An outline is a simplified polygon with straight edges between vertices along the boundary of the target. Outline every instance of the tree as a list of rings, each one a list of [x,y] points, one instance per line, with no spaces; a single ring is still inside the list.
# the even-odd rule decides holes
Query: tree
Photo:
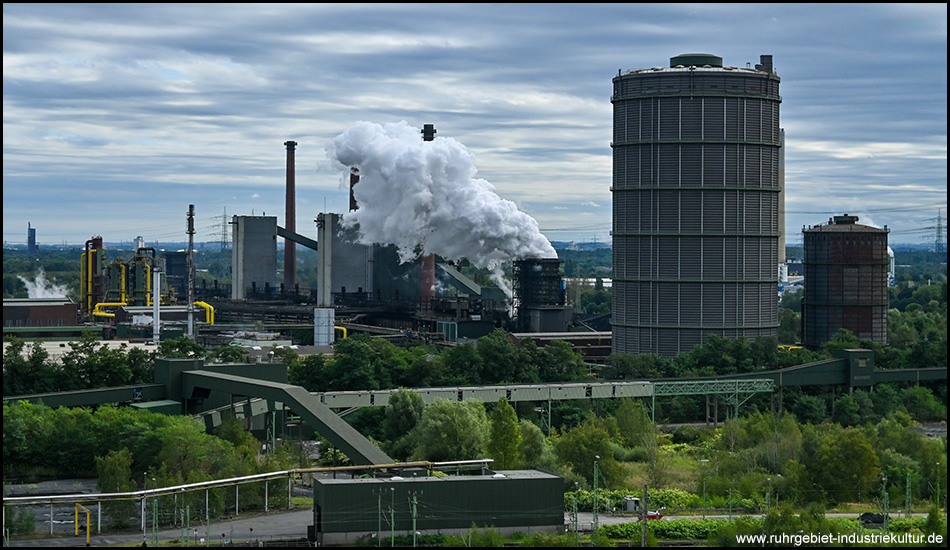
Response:
[[[111,349],[98,341],[95,335],[86,332],[78,342],[72,342],[68,344],[71,349],[62,356],[63,373],[71,374],[74,379],[78,389],[108,387],[130,384],[132,377],[132,371],[128,363],[125,343],[118,349]]]
[[[273,346],[272,350],[274,354],[274,361],[288,365],[288,366],[299,360],[299,356],[291,347],[285,346]]]
[[[184,336],[179,338],[164,340],[159,343],[158,357],[167,358],[204,358],[207,354],[207,350],[202,346],[190,338]]]
[[[849,395],[846,394],[839,397],[835,400],[834,409],[833,420],[843,426],[854,426],[860,423],[860,405]]]
[[[904,389],[901,393],[901,400],[913,418],[919,421],[945,420],[947,412],[945,406],[942,406],[929,389],[921,386],[914,386]]]
[[[869,440],[862,431],[856,428],[847,428],[835,437],[826,436],[822,438],[815,455],[813,469],[817,477],[828,492],[832,500],[840,502],[851,500],[861,502],[871,497],[871,489],[878,484],[879,458]]]
[[[612,304],[611,302],[612,298],[611,290],[603,288],[603,280],[597,277],[595,287],[596,288],[583,290],[580,294],[579,301],[579,308],[580,312],[591,315],[598,315],[610,313]]]
[[[528,382],[535,382],[539,379],[537,372],[529,361],[524,361],[514,344],[503,329],[495,329],[494,331],[478,340],[476,346],[482,361],[482,369],[481,384],[488,384]]]
[[[893,412],[897,410],[901,404],[901,400],[899,392],[890,384],[875,384],[870,395],[875,414],[882,418],[889,418]]]
[[[226,415],[222,420],[221,424],[216,427],[213,432],[215,436],[231,443],[242,458],[249,459],[256,457],[261,444],[251,433],[247,431],[241,421],[231,415]]]
[[[818,424],[825,420],[827,413],[827,408],[824,400],[818,397],[810,395],[801,395],[792,405],[791,410],[801,424]]]
[[[657,432],[656,427],[639,399],[631,398],[622,398],[615,415],[621,437],[624,443],[629,446],[641,445],[645,435],[650,439],[654,440]]]
[[[385,438],[389,441],[388,452],[395,458],[404,460],[412,454],[412,440],[409,436],[421,419],[425,408],[422,396],[417,392],[402,388],[390,395],[389,403],[385,410],[385,417],[383,423],[383,431]]]
[[[613,353],[606,358],[604,366],[601,370],[601,376],[606,380],[641,380],[661,377],[668,365],[668,361],[656,355],[650,354],[643,354],[639,355],[623,353]]]
[[[535,361],[537,365],[538,377],[541,382],[557,382],[578,380],[587,376],[587,369],[581,355],[575,351],[570,343],[559,340],[555,340],[537,349],[534,353]]]
[[[489,431],[489,423],[482,403],[475,401],[451,402],[442,398],[426,406],[412,436],[417,446],[413,454],[414,459],[436,461],[463,460],[482,458]]]
[[[855,349],[860,347],[860,343],[857,337],[850,330],[842,328],[833,336],[831,340],[825,343],[821,348],[830,355],[833,355],[837,351],[848,349]]]
[[[226,363],[246,363],[250,361],[250,357],[247,349],[237,346],[222,346],[213,350],[208,354],[207,359],[215,362]]]
[[[327,365],[324,391],[367,390],[374,390],[390,388],[392,384],[390,373],[384,362],[379,349],[370,336],[358,335],[337,341],[334,345],[334,357]],[[388,342],[379,341],[379,343],[391,346]]]
[[[522,465],[527,468],[533,468],[538,467],[541,463],[548,446],[547,440],[539,427],[529,420],[523,419],[519,421],[519,429],[521,433],[520,441],[518,449]]]
[[[494,459],[495,467],[499,469],[514,469],[520,466],[519,448],[521,440],[521,433],[516,412],[503,396],[498,401],[490,416],[490,434],[487,444],[488,456]]]
[[[415,346],[408,349],[395,348],[395,354],[400,358],[397,370],[393,375],[394,381],[398,386],[413,387],[430,387],[442,385],[444,380],[447,376],[448,372],[439,355],[427,346]]]
[[[302,361],[295,361],[291,363],[288,369],[288,380],[291,384],[300,386],[311,392],[322,391],[326,391],[327,387],[326,358],[322,355],[317,354],[306,356]]]
[[[440,357],[447,374],[446,383],[459,385],[472,384],[482,384],[483,361],[475,344],[469,343],[464,343],[452,347],[442,353]]]
[[[155,353],[139,348],[132,348],[128,350],[127,359],[131,375],[131,383],[135,384],[144,383],[150,383],[154,382],[154,361]]]
[[[98,489],[105,493],[119,493],[133,491],[136,487],[131,478],[132,453],[126,448],[117,451],[113,450],[103,457],[96,457],[95,461],[98,475]],[[104,502],[105,515],[110,518],[111,525],[119,528],[128,527],[131,517],[135,510],[135,502],[126,499],[108,500]]]
[[[621,469],[613,456],[613,452],[610,443],[610,436],[603,420],[591,415],[579,425],[560,436],[555,440],[554,449],[559,460],[564,464],[570,467],[573,473],[583,477],[591,487],[593,483],[593,466],[596,459],[598,463],[598,469],[606,482],[605,487],[620,483],[622,479]]]
[[[790,309],[779,308],[779,318],[778,339],[779,343],[792,345],[797,344],[801,341],[801,320],[800,313],[794,311]]]
[[[621,436],[628,445],[643,449],[645,460],[647,464],[651,485],[658,486],[666,476],[666,464],[660,460],[658,439],[660,433],[654,422],[650,418],[640,401],[632,398],[624,398],[616,413],[616,419]]]
[[[50,363],[48,354],[39,342],[34,342],[27,357],[22,357],[26,345],[23,340],[16,338],[10,338],[3,355],[3,392],[4,396],[33,394],[50,392],[58,389],[56,385],[56,370]]]

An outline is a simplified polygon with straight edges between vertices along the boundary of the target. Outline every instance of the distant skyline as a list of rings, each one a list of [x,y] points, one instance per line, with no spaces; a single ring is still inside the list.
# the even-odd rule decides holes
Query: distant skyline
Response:
[[[534,220],[549,241],[610,242],[611,196],[612,83],[617,72],[665,65],[682,53],[711,53],[734,67],[758,63],[760,55],[772,55],[781,83],[781,124],[786,134],[786,243],[800,244],[802,227],[823,223],[836,214],[858,215],[861,223],[890,229],[890,244],[932,244],[939,218],[947,225],[947,4],[4,4],[3,242],[26,245],[28,224],[36,229],[38,245],[81,244],[96,234],[108,242],[185,242],[187,206],[195,204],[197,242],[218,242],[232,215],[273,215],[284,226],[286,140],[296,141],[296,232],[313,237],[318,212],[347,212],[346,183],[325,152],[329,142],[356,123],[435,125],[437,138],[451,138],[468,150],[477,175]]]

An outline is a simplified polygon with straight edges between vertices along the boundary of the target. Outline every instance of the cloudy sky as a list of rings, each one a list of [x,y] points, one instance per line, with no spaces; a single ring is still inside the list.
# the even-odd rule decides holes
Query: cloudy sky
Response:
[[[313,239],[318,212],[346,212],[348,203],[341,173],[328,158],[327,145],[356,123],[435,125],[437,138],[452,138],[469,152],[477,176],[536,222],[550,241],[610,242],[611,196],[612,77],[620,71],[669,65],[670,56],[698,52],[721,56],[726,65],[746,67],[770,53],[781,80],[781,123],[786,132],[786,227],[790,244],[800,243],[802,226],[823,223],[833,214],[856,214],[863,223],[890,227],[890,243],[933,243],[938,223],[947,226],[947,5],[939,4],[3,4],[3,241],[26,243],[28,223],[35,227],[40,245],[81,244],[96,234],[108,242],[128,242],[141,234],[147,242],[186,241],[186,211],[195,204],[197,242],[221,241],[227,215],[273,215],[284,226],[286,140],[296,141],[296,230]]]

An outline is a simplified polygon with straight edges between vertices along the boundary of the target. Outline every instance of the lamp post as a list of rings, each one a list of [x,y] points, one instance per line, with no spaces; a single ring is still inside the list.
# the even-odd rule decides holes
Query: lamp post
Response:
[[[707,509],[706,502],[706,472],[705,463],[709,463],[709,459],[699,459],[703,469],[702,475],[703,507],[703,519],[706,519],[706,513]]]
[[[779,487],[775,489],[776,497],[775,501],[776,499],[775,505],[778,510],[779,506],[779,498],[781,487],[781,478],[784,477],[780,474],[777,474],[777,478],[776,483],[778,483]]]
[[[940,462],[936,462],[936,476],[935,499],[935,504],[939,512],[940,506],[940,493],[941,485],[940,466],[941,466]]]
[[[889,515],[889,495],[887,483],[887,477],[885,474],[883,477],[883,494],[884,520],[884,529],[886,533],[888,529]]]
[[[768,484],[768,492],[766,496],[766,514],[767,516],[770,512],[770,501],[772,489],[772,480],[771,478],[767,478]]]
[[[593,472],[594,477],[593,482],[593,508],[592,531],[596,532],[598,528],[598,509],[599,505],[598,492],[598,469],[599,455],[595,455],[595,459],[594,463]]]
[[[578,531],[578,512],[577,503],[578,499],[579,483],[575,481],[575,489],[573,501],[572,518],[572,528],[575,535]]]

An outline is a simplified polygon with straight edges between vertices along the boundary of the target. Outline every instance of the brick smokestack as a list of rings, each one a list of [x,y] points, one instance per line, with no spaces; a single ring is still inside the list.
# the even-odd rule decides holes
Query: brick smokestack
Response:
[[[295,141],[288,141],[284,143],[287,150],[285,216],[285,229],[295,234],[295,148],[297,144]],[[283,286],[287,293],[296,288],[296,243],[285,238]]]

